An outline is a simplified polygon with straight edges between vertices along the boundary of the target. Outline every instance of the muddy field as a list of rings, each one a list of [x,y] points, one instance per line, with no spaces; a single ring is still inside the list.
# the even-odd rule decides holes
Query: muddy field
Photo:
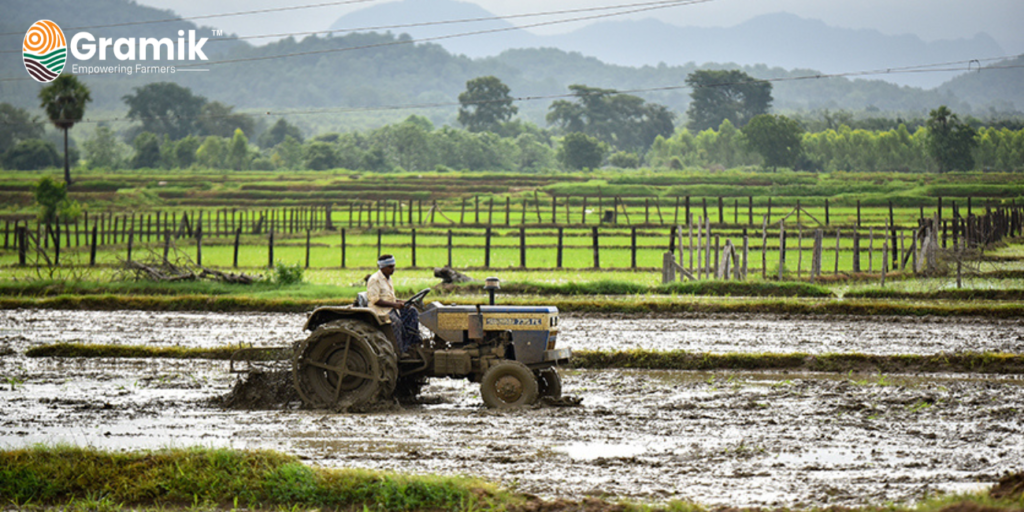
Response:
[[[580,407],[543,407],[508,414],[483,409],[476,385],[439,379],[427,387],[420,403],[367,414],[330,414],[292,409],[251,411],[225,410],[216,404],[235,384],[222,361],[31,359],[22,356],[27,347],[58,341],[205,346],[229,343],[280,344],[299,335],[303,315],[232,315],[126,312],[4,311],[0,319],[0,445],[8,447],[60,442],[123,449],[202,445],[278,449],[327,467],[369,467],[420,473],[470,474],[492,478],[524,492],[548,496],[618,496],[641,500],[689,499],[708,504],[793,506],[911,501],[931,493],[987,487],[1005,472],[1024,468],[1024,381],[1014,377],[784,374],[627,371],[566,371],[565,393],[584,399]],[[1023,327],[1019,322],[947,321],[867,321],[852,319],[812,320],[818,329],[838,334],[811,346],[793,331],[815,335],[815,328],[800,319],[719,317],[642,320],[564,318],[562,342],[575,348],[642,348],[724,351],[923,353],[963,350],[1000,350],[1021,353]],[[694,332],[707,333],[704,344]]]
[[[561,320],[559,344],[581,350],[621,350],[633,348],[723,353],[729,352],[911,354],[933,354],[945,352],[987,352],[1024,353],[1024,319],[876,317],[810,317],[770,315],[701,315],[647,318],[635,315],[607,315],[597,318],[563,313]],[[14,342],[30,346],[57,342],[198,347],[213,347],[231,344],[251,344],[255,346],[288,345],[293,339],[302,338],[305,315],[280,313],[238,313],[226,314],[125,311],[106,312],[13,310],[0,312],[0,344]]]

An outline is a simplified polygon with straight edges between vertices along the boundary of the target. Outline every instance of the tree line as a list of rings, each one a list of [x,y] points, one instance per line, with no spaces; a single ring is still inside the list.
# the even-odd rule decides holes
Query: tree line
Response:
[[[70,183],[69,167],[80,160],[91,168],[200,168],[252,170],[343,168],[370,171],[496,170],[505,171],[577,170],[608,165],[616,167],[721,168],[751,166],[819,171],[883,171],[942,172],[956,170],[1024,170],[1024,130],[981,126],[974,120],[962,120],[945,106],[934,109],[927,120],[912,131],[903,122],[891,129],[851,128],[851,119],[825,112],[825,129],[807,131],[808,120],[771,114],[772,84],[737,70],[696,70],[686,78],[692,90],[686,126],[676,127],[676,115],[666,107],[627,93],[579,84],[571,85],[565,99],[557,99],[549,105],[545,128],[514,118],[517,112],[510,88],[493,75],[470,79],[459,99],[458,120],[462,127],[436,126],[423,116],[412,115],[404,121],[361,132],[324,133],[307,140],[300,128],[281,118],[268,128],[223,102],[210,101],[175,83],[163,82],[138,87],[122,98],[135,125],[120,134],[101,124],[75,154],[65,146],[65,182]],[[53,143],[41,139],[44,124],[25,110],[0,103],[0,163],[8,169],[34,169],[60,165],[60,155]],[[41,106],[52,124],[67,133],[82,117],[89,99],[89,89],[72,75],[64,75],[40,92]]]

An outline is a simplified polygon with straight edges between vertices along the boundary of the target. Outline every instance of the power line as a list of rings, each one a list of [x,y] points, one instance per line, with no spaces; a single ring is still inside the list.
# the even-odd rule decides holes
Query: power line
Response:
[[[334,53],[377,48],[390,46],[422,43],[455,38],[497,33],[515,30],[604,18],[694,4],[706,3],[714,0],[666,0],[640,4],[624,4],[620,7],[625,8],[635,5],[642,6],[613,12],[533,23],[526,25],[474,31],[415,39],[408,39],[348,47],[313,50],[276,55],[252,57],[176,65],[175,68],[194,68],[233,63],[261,61],[290,57]],[[30,76],[0,78],[0,82],[30,80]]]
[[[669,8],[679,3],[683,0],[657,0],[646,2],[561,10],[525,13],[484,17],[434,21],[387,25],[294,32],[227,37],[220,37],[209,40],[210,43],[225,42],[253,39],[279,38],[306,35],[364,32],[433,26],[526,18],[608,10],[662,5]],[[0,54],[22,53],[16,50],[0,51]]]
[[[65,30],[78,30],[115,27],[183,21],[188,21],[202,19],[207,19],[258,14],[334,6],[370,2],[375,0],[343,0],[341,1],[329,2],[317,4],[272,8],[205,15],[161,19],[86,26],[70,27]],[[7,32],[5,33],[0,33],[0,36],[23,35],[23,32]]]
[[[271,34],[241,36],[220,38],[210,41],[215,42],[251,39],[278,38],[291,36],[306,35],[360,32],[410,28],[465,23],[471,23],[556,15],[636,7],[653,5],[676,4],[680,0],[660,0],[658,1],[595,7],[506,15],[499,15],[484,17],[409,23],[404,24],[384,25],[354,28],[347,28]]]
[[[760,82],[784,82],[892,74],[969,71],[970,67],[948,67],[958,64],[968,64],[998,60],[1006,60],[1005,56],[985,58],[882,69],[824,74],[812,74],[790,77],[783,77],[727,82],[703,85],[697,87],[722,87]],[[247,113],[241,112],[215,116],[207,115],[192,116],[192,119],[215,119],[238,115],[244,115],[249,117],[311,115],[332,113],[337,114],[402,110],[409,110],[461,106],[461,102],[456,101],[368,107],[327,107],[314,109],[278,111],[269,110],[261,113]],[[690,84],[614,90],[614,94],[632,94],[669,91],[693,88]],[[575,93],[563,93],[554,95],[524,96],[510,98],[516,102],[538,101],[580,97]],[[84,123],[119,122],[124,121],[140,121],[146,119],[168,119],[172,116],[153,116],[145,118],[133,119],[125,117],[119,117],[103,119],[84,119],[77,122]],[[1013,69],[1024,68],[1024,64],[1007,64],[1007,65],[985,66],[982,70]],[[503,100],[476,101],[467,104],[485,104]],[[1024,57],[1023,53],[1014,57]],[[607,91],[592,94],[605,94]]]

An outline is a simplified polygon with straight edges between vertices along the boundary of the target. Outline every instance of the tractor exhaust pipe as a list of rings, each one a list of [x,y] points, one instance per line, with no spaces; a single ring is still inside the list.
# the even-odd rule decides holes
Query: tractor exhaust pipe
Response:
[[[489,304],[493,307],[495,304],[495,294],[496,290],[500,289],[500,282],[499,278],[495,277],[488,277],[485,281],[484,289],[488,291],[489,297]]]

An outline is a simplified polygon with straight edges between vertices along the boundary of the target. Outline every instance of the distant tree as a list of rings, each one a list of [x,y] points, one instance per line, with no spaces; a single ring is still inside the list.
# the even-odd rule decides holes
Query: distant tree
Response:
[[[640,165],[640,158],[636,153],[632,153],[621,151],[615,153],[609,157],[609,164],[612,166],[625,169],[628,168],[638,168]]]
[[[978,145],[976,137],[977,133],[974,128],[960,121],[957,115],[951,112],[944,104],[937,109],[931,111],[927,123],[928,134],[927,145],[929,155],[937,164],[941,173],[956,170],[966,171],[974,167],[973,149]]]
[[[86,161],[89,167],[96,168],[119,169],[124,164],[125,146],[120,142],[112,129],[106,126],[98,126],[92,137],[83,143]]]
[[[135,153],[132,159],[132,168],[138,169],[143,168],[159,168],[161,159],[159,138],[155,134],[148,132],[142,132],[134,139],[133,144]]]
[[[568,169],[595,169],[599,167],[608,151],[607,144],[595,138],[579,132],[574,132],[566,135],[563,139],[557,153],[558,160]]]
[[[674,131],[674,114],[662,105],[645,103],[643,99],[633,95],[623,94],[611,89],[602,89],[575,84],[568,87],[578,99],[574,103],[567,100],[557,100],[550,105],[546,121],[565,132],[581,132],[596,138],[618,148],[635,152],[646,150],[658,135],[669,137]]]
[[[240,129],[246,134],[253,134],[255,130],[255,122],[251,116],[239,113],[233,113],[233,106],[227,105],[217,101],[211,101],[201,106],[198,122],[200,135],[214,135],[228,138],[232,137],[236,129]]]
[[[272,158],[278,166],[290,169],[296,169],[301,165],[303,158],[303,149],[301,143],[290,135],[286,135],[283,141],[276,146],[275,152]]]
[[[34,197],[40,208],[39,215],[39,220],[44,223],[53,223],[59,221],[73,221],[81,215],[81,209],[77,202],[69,200],[67,196],[67,186],[47,176],[40,179],[34,188]]]
[[[243,170],[249,165],[250,161],[248,144],[248,140],[241,129],[239,128],[235,130],[230,144],[228,156],[228,162],[231,168],[235,170]]]
[[[268,130],[264,131],[258,138],[258,145],[264,149],[269,149],[283,142],[287,136],[291,136],[295,140],[301,144],[304,140],[302,132],[297,126],[290,124],[283,118],[279,118],[277,122]]]
[[[68,187],[72,184],[70,173],[70,158],[68,150],[68,130],[84,116],[86,105],[91,99],[89,89],[72,74],[61,74],[49,85],[40,90],[39,95],[41,102],[41,107],[45,109],[48,118],[56,127],[64,131],[64,172],[65,182]]]
[[[60,165],[61,159],[53,143],[39,139],[28,139],[19,142],[2,155],[3,168],[13,170],[39,170]]]
[[[123,100],[129,108],[128,118],[142,123],[142,130],[150,132],[158,136],[168,135],[175,141],[189,135],[198,135],[200,131],[199,117],[207,100],[201,96],[194,95],[190,89],[170,82],[157,82],[134,88],[134,93],[123,96]]]
[[[190,135],[177,141],[174,145],[174,159],[177,166],[181,168],[189,168],[196,160],[196,154],[201,144],[200,139],[194,135]]]
[[[755,116],[767,113],[772,100],[772,86],[769,82],[758,80],[739,70],[698,70],[687,76],[686,83],[692,87],[690,106],[687,111],[688,127],[691,131],[697,132],[707,129],[717,128],[724,120],[729,119],[736,127],[743,127]]]
[[[332,145],[325,142],[315,141],[310,143],[306,146],[305,157],[305,165],[307,169],[314,170],[325,170],[335,168],[339,165],[339,159],[337,153]]]
[[[27,111],[7,103],[0,103],[0,156],[20,141],[36,138],[42,138],[44,134],[44,124],[38,117],[34,117]]]
[[[207,136],[196,152],[196,161],[201,167],[212,169],[218,169],[223,168],[226,155],[225,138],[214,136]]]
[[[466,91],[459,94],[458,99],[461,105],[458,111],[458,121],[470,131],[474,132],[487,131],[497,131],[500,127],[501,123],[509,121],[518,111],[517,107],[513,105],[509,87],[496,77],[492,76],[483,76],[466,81]]]
[[[761,155],[764,161],[764,166],[774,170],[778,167],[794,167],[800,157],[802,150],[801,144],[804,131],[798,122],[781,115],[761,114],[753,118],[741,130],[749,146]]]

